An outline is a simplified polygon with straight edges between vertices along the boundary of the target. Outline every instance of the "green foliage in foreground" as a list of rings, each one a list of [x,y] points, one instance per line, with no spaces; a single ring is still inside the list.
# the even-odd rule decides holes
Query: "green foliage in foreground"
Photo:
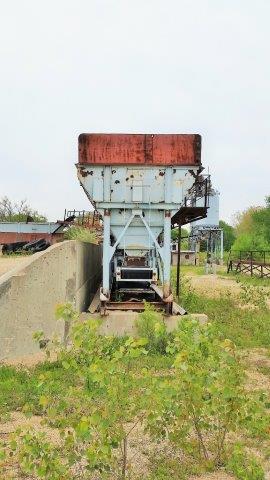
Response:
[[[252,437],[265,438],[269,431],[270,421],[267,402],[264,396],[249,394],[244,387],[244,374],[233,342],[218,332],[215,324],[200,325],[197,321],[186,318],[180,322],[178,328],[173,335],[167,335],[160,317],[146,305],[146,311],[140,318],[139,326],[145,333],[147,337],[117,339],[98,335],[99,322],[92,320],[81,323],[69,304],[57,307],[57,316],[61,315],[72,323],[70,342],[66,348],[58,346],[58,362],[37,367],[32,372],[20,371],[22,382],[29,377],[35,386],[32,399],[22,409],[29,414],[38,408],[42,411],[45,423],[59,430],[60,442],[57,446],[44,434],[21,429],[2,445],[0,452],[0,466],[5,473],[11,457],[19,464],[22,474],[30,474],[47,480],[85,478],[106,479],[136,479],[136,464],[143,452],[131,453],[132,436],[138,429],[151,445],[164,444],[164,449],[184,458],[180,477],[178,471],[174,477],[175,463],[167,457],[168,470],[171,474],[170,478],[186,478],[191,472],[217,469],[221,465],[236,471],[227,454],[229,445],[228,432],[242,432]],[[152,468],[144,478],[167,479],[167,474],[163,467],[162,458],[150,461]],[[242,459],[235,463],[248,465],[251,472],[254,465],[253,460],[246,460],[246,453],[236,452]],[[1,370],[4,382],[15,377],[13,370],[3,366]],[[74,473],[74,467],[84,465],[79,476]],[[160,350],[164,353],[158,357],[150,353]],[[62,376],[62,382],[55,381]]]
[[[147,339],[148,352],[153,353],[161,354],[165,354],[169,336],[166,331],[166,326],[164,320],[151,304],[145,303],[145,310],[139,316],[137,323],[137,327],[138,335],[142,337]]]
[[[97,239],[95,231],[91,230],[90,229],[78,226],[71,226],[64,234],[64,238],[68,240],[78,240],[84,242],[97,244]]]

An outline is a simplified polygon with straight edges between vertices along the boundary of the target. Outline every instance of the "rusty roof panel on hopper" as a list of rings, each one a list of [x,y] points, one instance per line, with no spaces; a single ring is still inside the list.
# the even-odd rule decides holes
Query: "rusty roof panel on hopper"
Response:
[[[131,164],[152,165],[178,165],[189,166],[201,164],[201,136],[196,134],[81,134],[79,137],[79,164],[95,164],[112,165]]]

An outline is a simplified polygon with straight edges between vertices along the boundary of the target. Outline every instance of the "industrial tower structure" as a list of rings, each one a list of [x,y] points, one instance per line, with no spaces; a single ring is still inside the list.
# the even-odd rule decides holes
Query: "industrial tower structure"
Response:
[[[210,267],[214,264],[223,264],[223,231],[219,226],[219,192],[211,186],[209,193],[209,200],[207,217],[201,219],[192,223],[189,239],[189,248],[197,253],[200,251],[200,245],[202,241],[206,241],[207,262],[207,266]]]

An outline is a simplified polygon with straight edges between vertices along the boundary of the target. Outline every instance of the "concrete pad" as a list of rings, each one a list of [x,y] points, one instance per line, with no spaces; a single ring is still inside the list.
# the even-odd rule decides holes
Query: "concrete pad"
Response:
[[[200,324],[204,324],[208,322],[208,318],[206,314],[189,314],[187,315],[182,315],[184,316],[176,315],[171,316],[167,317],[164,317],[164,319],[167,329],[168,332],[172,332],[172,331],[176,330],[180,322],[184,322],[188,319],[192,319],[197,320]]]
[[[81,313],[80,319],[83,321],[90,318],[101,319],[102,323],[99,329],[99,333],[102,335],[113,336],[136,336],[137,334],[136,322],[139,317],[139,313],[132,311],[110,311],[105,317],[101,317],[97,314]],[[208,319],[207,315],[203,314],[192,314],[183,316],[177,315],[167,317],[164,315],[164,319],[168,333],[177,329],[179,323],[187,320],[193,318],[197,320],[202,324],[207,323]]]

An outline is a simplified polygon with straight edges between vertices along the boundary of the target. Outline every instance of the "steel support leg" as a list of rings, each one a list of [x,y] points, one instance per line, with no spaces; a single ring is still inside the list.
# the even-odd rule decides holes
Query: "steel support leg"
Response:
[[[109,298],[110,282],[110,259],[111,255],[110,236],[110,212],[109,210],[105,210],[104,214],[103,225],[103,236],[104,234],[103,243],[103,272],[102,293]]]
[[[168,299],[171,294],[170,274],[171,266],[171,211],[164,211],[164,232],[163,237],[164,235],[163,243],[164,241],[163,252],[163,264],[164,278],[163,293],[164,299]],[[172,309],[172,305],[173,297],[169,303],[168,301],[168,306],[167,313],[170,313],[171,307]]]
[[[181,224],[179,224],[178,229],[178,243],[177,262],[177,270],[176,289],[176,294],[178,299],[179,299],[180,289],[180,268],[181,250]]]

